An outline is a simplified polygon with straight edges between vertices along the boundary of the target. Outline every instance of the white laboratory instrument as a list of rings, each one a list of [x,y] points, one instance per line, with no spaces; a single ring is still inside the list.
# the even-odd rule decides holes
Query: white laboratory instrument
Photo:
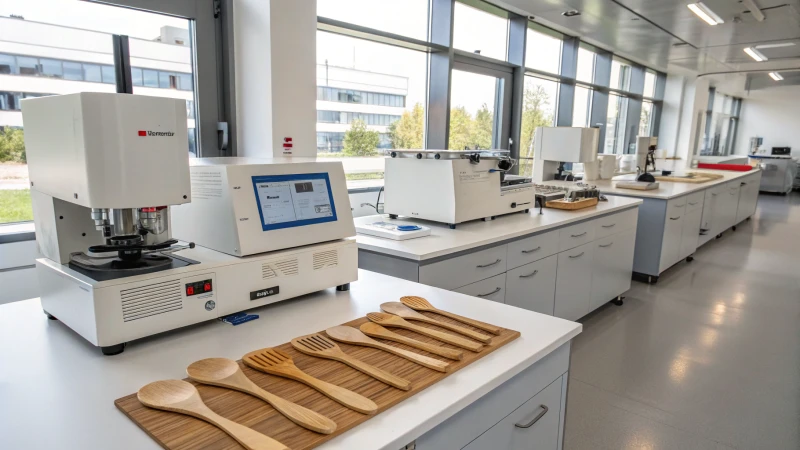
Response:
[[[460,223],[478,219],[491,220],[497,216],[518,212],[526,212],[534,207],[535,197],[532,179],[505,174],[515,165],[507,150],[392,150],[389,157],[385,162],[385,199],[384,210],[392,219],[403,216],[445,223],[454,228]]]
[[[752,154],[749,156],[750,164],[761,169],[762,173],[759,191],[766,192],[786,194],[793,189],[794,180],[797,174],[797,160],[792,157],[790,148],[785,147],[773,147],[771,154]]]
[[[332,287],[344,289],[357,278],[357,247],[352,237],[355,233],[341,164],[266,160],[256,164],[222,164],[216,161],[199,161],[193,165],[190,184],[186,112],[183,100],[105,93],[83,93],[23,100],[22,104],[37,240],[43,258],[36,260],[43,309],[51,319],[58,319],[107,354],[120,353],[129,341]],[[196,234],[196,246],[171,238],[190,239],[181,235],[188,225]],[[233,241],[238,246],[225,252],[212,249]],[[198,202],[203,215],[194,215],[193,202]],[[336,230],[327,234],[321,230],[328,225]],[[217,209],[203,208],[208,201]],[[295,235],[288,239],[286,230]]]
[[[534,158],[533,179],[534,183],[543,183],[548,181],[562,179],[564,171],[564,163],[591,163],[596,161],[599,136],[599,130],[595,128],[565,127],[540,127],[535,130],[534,145]]]

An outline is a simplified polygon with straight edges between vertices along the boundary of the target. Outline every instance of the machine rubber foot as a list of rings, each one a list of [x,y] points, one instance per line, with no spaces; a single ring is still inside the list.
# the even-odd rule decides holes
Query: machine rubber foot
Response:
[[[694,259],[694,257],[692,256],[687,256],[686,261],[688,263],[693,261]]]
[[[49,320],[58,320],[57,318],[46,311],[43,311],[43,312]]]
[[[389,218],[392,219],[397,219],[398,217],[398,215],[394,214],[389,214]]]
[[[108,356],[116,355],[122,353],[126,347],[126,343],[122,343],[117,345],[107,346],[101,347],[101,352],[102,350],[103,355]]]
[[[749,221],[751,220],[751,217],[747,217],[746,220]]]
[[[529,212],[529,209],[525,209],[524,212],[526,214],[530,213]]]
[[[657,276],[648,276],[648,284],[656,284],[658,281],[659,277]]]
[[[345,283],[347,284],[338,285],[336,288],[337,291],[349,291],[350,289],[350,283]]]
[[[623,297],[620,296],[610,302],[616,306],[622,306],[624,303],[624,297]]]
[[[716,239],[720,239],[722,236],[721,232],[720,235],[719,233],[716,237]]]
[[[452,229],[456,229],[456,224],[448,224],[449,228]]]

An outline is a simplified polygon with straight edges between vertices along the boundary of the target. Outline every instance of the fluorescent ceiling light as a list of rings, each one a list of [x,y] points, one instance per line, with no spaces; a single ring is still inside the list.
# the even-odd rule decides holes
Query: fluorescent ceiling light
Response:
[[[760,49],[775,48],[790,47],[796,45],[794,42],[783,42],[785,43],[768,44],[764,44],[755,46],[755,48]]]
[[[761,62],[769,59],[759,51],[757,49],[750,47],[746,47],[748,48],[744,48],[744,52],[746,53],[757,62]]]
[[[765,20],[765,16],[754,0],[742,0],[742,3],[746,6],[753,16],[757,21],[761,22]]]
[[[704,21],[710,25],[715,25],[724,23],[724,21],[715,13],[709,8],[701,2],[689,4],[686,6],[695,14]]]
[[[769,75],[772,79],[776,81],[780,81],[784,79],[779,73],[775,72],[770,72]]]

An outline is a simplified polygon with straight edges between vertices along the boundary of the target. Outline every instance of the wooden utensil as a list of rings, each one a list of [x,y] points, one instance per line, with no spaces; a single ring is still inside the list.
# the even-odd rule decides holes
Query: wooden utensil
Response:
[[[313,431],[324,434],[331,434],[338,428],[334,421],[320,414],[271,393],[259,387],[247,377],[235,361],[223,358],[209,358],[192,363],[187,369],[187,375],[193,380],[205,384],[223,387],[243,392],[256,397],[268,403],[278,411],[296,424]]]
[[[389,385],[404,390],[410,390],[412,384],[407,380],[403,379],[383,370],[352,357],[343,352],[337,344],[323,335],[318,333],[292,339],[291,344],[296,350],[309,355],[338,361],[348,365],[353,368]]]
[[[369,337],[359,330],[355,328],[347,326],[338,326],[327,329],[326,332],[332,339],[349,344],[363,346],[380,349],[426,367],[442,372],[447,372],[449,364],[432,358],[388,345],[377,341]]]
[[[296,367],[291,357],[279,349],[273,348],[267,348],[247,353],[242,360],[247,366],[266,373],[291,379],[305,384],[317,390],[323,394],[347,407],[364,414],[375,414],[378,406],[371,400],[347,389],[331,384],[313,377]]]
[[[146,406],[157,409],[184,414],[203,420],[217,427],[232,437],[244,447],[249,450],[291,450],[279,442],[267,436],[257,432],[249,428],[218,415],[205,405],[195,387],[190,383],[180,380],[164,380],[151,383],[141,388],[138,392],[137,396],[140,402]]]
[[[479,341],[485,344],[491,343],[491,336],[476,332],[463,327],[433,319],[421,314],[400,302],[388,302],[380,305],[381,309],[385,312],[399,316],[407,320],[414,320],[430,324],[453,331]]]
[[[391,331],[376,323],[368,322],[361,325],[359,329],[366,335],[400,343],[432,353],[447,358],[455,360],[461,360],[464,356],[462,351],[455,350],[435,345],[409,338]]]
[[[483,348],[482,344],[476,343],[457,336],[445,333],[411,324],[399,316],[378,312],[372,312],[367,314],[367,318],[371,321],[387,327],[395,327],[409,330],[441,341],[453,345],[470,350],[474,352],[480,352]]]
[[[498,327],[482,322],[442,310],[435,307],[424,298],[415,296],[403,296],[400,300],[403,304],[415,310],[432,312],[458,321],[491,333],[498,336],[502,330]]]

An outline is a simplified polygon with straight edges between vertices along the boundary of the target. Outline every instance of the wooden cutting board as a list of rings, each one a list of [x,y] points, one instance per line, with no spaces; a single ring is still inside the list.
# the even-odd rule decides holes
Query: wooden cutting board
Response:
[[[724,178],[724,175],[720,174],[694,172],[695,176],[691,178],[676,177],[668,176],[655,176],[656,181],[677,182],[696,184],[704,183]]]
[[[253,370],[238,361],[244,372],[256,385],[284,398],[329,417],[337,423],[337,429],[333,434],[323,435],[305,429],[295,424],[264,402],[241,392],[200,384],[185,378],[185,373],[174,373],[174,379],[183,378],[196,386],[204,402],[214,411],[222,416],[274,438],[293,450],[305,450],[314,448],[375,416],[364,415],[344,407],[313,389],[297,382]],[[308,374],[366,396],[378,405],[378,414],[491,353],[519,337],[520,332],[504,329],[479,353],[464,350],[464,360],[454,361],[401,344],[380,340],[393,346],[428,356],[451,364],[451,372],[443,373],[427,368],[381,350],[339,343],[343,351],[354,357],[411,381],[412,389],[405,391],[389,386],[339,362],[309,356],[295,350],[288,342],[276,347],[291,355],[296,365]],[[172,450],[204,449],[225,450],[243,449],[237,442],[212,425],[189,416],[152,409],[141,404],[134,393],[114,401],[117,407],[165,449]],[[425,342],[454,349],[458,349],[410,331],[393,328],[393,332]],[[445,317],[425,312],[424,315],[438,320],[479,330]],[[369,320],[361,318],[344,324],[356,328]],[[268,342],[253,342],[252,351],[270,346]],[[444,331],[443,329],[417,322],[420,326]],[[208,357],[220,356],[209,353]]]

